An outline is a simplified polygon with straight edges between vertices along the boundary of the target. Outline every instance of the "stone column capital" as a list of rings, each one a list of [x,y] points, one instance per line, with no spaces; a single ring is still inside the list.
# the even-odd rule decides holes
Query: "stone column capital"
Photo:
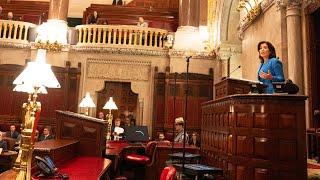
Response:
[[[303,2],[304,1],[309,1],[311,0],[275,0],[276,6],[279,8],[277,9],[286,8],[288,9],[293,8],[300,8]]]

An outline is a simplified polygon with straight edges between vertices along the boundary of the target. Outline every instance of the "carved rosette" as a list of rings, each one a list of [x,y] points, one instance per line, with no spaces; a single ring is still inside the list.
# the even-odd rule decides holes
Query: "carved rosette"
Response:
[[[148,81],[150,76],[151,70],[151,62],[132,61],[124,60],[116,60],[96,59],[88,59],[87,62],[87,78],[100,79],[125,80],[134,81]]]

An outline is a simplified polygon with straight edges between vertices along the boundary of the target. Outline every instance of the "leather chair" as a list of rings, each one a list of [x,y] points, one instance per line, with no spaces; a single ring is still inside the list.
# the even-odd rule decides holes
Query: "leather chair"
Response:
[[[126,155],[125,157],[125,161],[133,167],[135,167],[135,177],[145,177],[145,168],[148,167],[152,166],[154,164],[156,151],[157,146],[157,142],[155,141],[151,141],[146,145],[145,149],[145,153],[143,154],[139,154],[135,153]]]
[[[160,178],[160,180],[174,180],[176,175],[176,169],[172,166],[168,166],[166,167],[162,170],[162,172]]]

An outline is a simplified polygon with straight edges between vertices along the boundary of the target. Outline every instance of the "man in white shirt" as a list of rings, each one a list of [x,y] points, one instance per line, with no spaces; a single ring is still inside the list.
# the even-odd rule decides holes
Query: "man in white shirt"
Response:
[[[148,27],[148,23],[144,21],[144,18],[143,17],[139,17],[139,23],[138,21],[137,26],[142,27]]]

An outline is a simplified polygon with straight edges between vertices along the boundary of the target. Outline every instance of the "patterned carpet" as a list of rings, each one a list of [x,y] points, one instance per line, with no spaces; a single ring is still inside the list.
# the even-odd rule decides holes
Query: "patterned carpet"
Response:
[[[320,180],[320,164],[318,163],[314,160],[308,159],[307,164],[308,162],[307,166],[308,170],[308,180]]]

